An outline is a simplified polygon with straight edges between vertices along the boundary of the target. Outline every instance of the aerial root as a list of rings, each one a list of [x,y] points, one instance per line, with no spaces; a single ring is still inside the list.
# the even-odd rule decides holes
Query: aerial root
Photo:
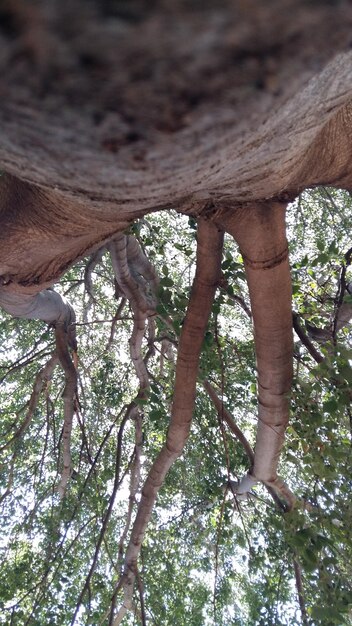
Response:
[[[198,226],[197,257],[196,272],[192,288],[187,311],[181,333],[178,350],[173,401],[170,422],[165,443],[154,462],[143,486],[141,498],[126,552],[124,570],[119,584],[124,594],[120,608],[111,622],[112,626],[118,626],[131,606],[134,584],[137,574],[137,562],[147,526],[160,488],[170,467],[181,453],[188,438],[194,407],[196,383],[198,374],[198,364],[204,336],[216,289],[220,277],[223,237],[223,233],[211,222],[199,219]],[[190,344],[193,349],[190,355]]]

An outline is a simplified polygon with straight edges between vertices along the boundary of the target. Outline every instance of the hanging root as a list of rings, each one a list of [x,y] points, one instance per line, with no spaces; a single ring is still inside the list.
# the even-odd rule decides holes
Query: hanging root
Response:
[[[56,351],[65,374],[65,385],[63,393],[64,411],[64,421],[62,439],[62,460],[63,464],[61,477],[58,488],[58,492],[61,499],[65,493],[72,469],[71,456],[71,437],[73,418],[77,396],[77,374],[76,369],[70,355],[68,347],[70,343],[66,325],[62,323],[57,323],[55,327],[56,347]]]
[[[180,338],[177,359],[173,402],[170,423],[165,443],[150,470],[142,491],[142,495],[126,553],[124,571],[118,587],[123,587],[124,593],[123,602],[115,618],[111,617],[110,623],[114,626],[118,626],[131,606],[134,582],[137,574],[137,562],[145,532],[160,488],[170,467],[182,452],[189,433],[194,407],[199,358],[203,340],[215,293],[220,277],[223,235],[213,223],[199,219],[198,230],[197,259],[196,273],[190,297],[189,303]]]
[[[140,390],[145,391],[149,386],[149,377],[142,354],[142,344],[144,336],[146,320],[150,316],[155,314],[156,306],[156,294],[158,282],[155,270],[145,255],[134,237],[120,234],[109,246],[116,282],[123,295],[128,299],[132,310],[134,321],[132,334],[130,340],[130,354],[140,385]]]
[[[258,378],[258,397],[259,409],[257,434],[253,467],[249,476],[244,477],[240,485],[241,492],[245,492],[257,481],[273,484],[277,481],[277,468],[289,415],[289,396],[292,379],[293,344],[292,333],[291,284],[287,242],[285,232],[285,206],[280,203],[267,203],[244,207],[240,212],[226,215],[221,223],[228,232],[233,235],[240,247],[244,261],[250,296],[253,319]]]
[[[61,479],[58,489],[60,497],[64,495],[71,471],[71,453],[70,448],[72,424],[77,391],[77,373],[69,352],[69,346],[74,352],[74,358],[76,358],[77,345],[75,327],[75,314],[73,308],[65,298],[53,290],[47,289],[35,294],[26,294],[14,292],[9,288],[3,286],[0,290],[0,306],[8,313],[15,317],[27,319],[38,319],[54,325],[56,342],[56,354],[50,364],[54,367],[58,358],[65,374],[65,386],[63,394],[64,404],[63,449],[63,467]]]

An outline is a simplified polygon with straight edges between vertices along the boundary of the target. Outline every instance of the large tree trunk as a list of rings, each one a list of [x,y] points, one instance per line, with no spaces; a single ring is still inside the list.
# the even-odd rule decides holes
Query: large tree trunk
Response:
[[[138,216],[155,210],[173,208],[196,215],[230,203],[235,206],[270,198],[289,199],[305,187],[321,183],[351,187],[351,139],[352,55],[348,50],[352,23],[352,7],[349,2],[317,3],[300,0],[283,0],[207,3],[175,1],[86,3],[81,0],[30,3],[9,0],[0,7],[2,54],[0,58],[1,125],[0,166],[6,174],[0,184],[0,274],[4,283],[35,292],[58,278],[73,261],[100,245]],[[324,66],[338,51],[346,52],[334,59],[324,70]]]

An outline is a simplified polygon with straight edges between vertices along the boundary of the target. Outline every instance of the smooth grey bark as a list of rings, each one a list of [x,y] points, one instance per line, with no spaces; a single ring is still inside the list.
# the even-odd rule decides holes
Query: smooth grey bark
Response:
[[[29,294],[24,294],[11,292],[5,288],[0,289],[0,306],[8,313],[14,317],[29,319],[36,319],[44,321],[50,324],[57,322],[65,323],[69,325],[75,323],[75,315],[72,307],[65,297],[54,291],[47,289],[33,295]]]

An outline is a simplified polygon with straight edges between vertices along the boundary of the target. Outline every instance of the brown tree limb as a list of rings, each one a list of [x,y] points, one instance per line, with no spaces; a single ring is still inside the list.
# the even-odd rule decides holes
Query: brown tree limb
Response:
[[[155,313],[157,277],[153,267],[145,256],[136,240],[132,237],[121,234],[109,245],[112,263],[117,283],[121,291],[129,301],[133,312],[134,322],[132,334],[130,340],[130,353],[140,385],[140,389],[146,390],[149,386],[149,377],[143,359],[141,351],[147,317]]]
[[[247,439],[240,429],[237,425],[233,417],[217,394],[214,388],[209,381],[205,380],[203,383],[203,385],[221,418],[226,422],[230,429],[238,440],[242,445],[250,462],[250,466],[252,467],[254,460],[254,453]]]
[[[253,320],[258,376],[258,424],[254,463],[251,475],[252,479],[275,484],[277,477],[277,467],[289,414],[289,394],[291,389],[293,348],[291,298],[291,283],[287,243],[285,231],[285,205],[278,203],[268,203],[249,205],[234,216],[224,216],[220,223],[235,239],[240,247],[244,261],[250,297]]]
[[[225,421],[236,438],[242,444],[250,464],[250,472],[254,462],[255,455],[253,450],[247,439],[241,430],[237,425],[234,418],[225,406],[223,402],[219,397],[215,389],[208,380],[204,380],[203,385],[214,405],[221,419]],[[274,501],[280,510],[291,510],[294,506],[296,502],[296,498],[287,485],[283,480],[277,477],[275,482],[263,482]],[[232,489],[235,495],[241,496],[243,492],[239,490],[240,484],[236,488],[232,484]],[[282,499],[285,503],[283,508]]]
[[[77,373],[69,352],[68,346],[69,340],[66,324],[58,322],[55,326],[56,351],[65,375],[65,385],[63,393],[64,413],[64,419],[62,441],[62,469],[61,478],[58,487],[58,492],[61,499],[65,494],[66,489],[71,473],[71,437],[73,417],[75,410],[75,405],[77,393]]]
[[[121,467],[122,447],[124,431],[127,422],[136,410],[136,406],[134,402],[129,404],[129,405],[121,422],[118,433],[115,460],[114,484],[103,519],[98,539],[96,543],[91,565],[84,584],[77,601],[76,606],[71,622],[71,626],[73,626],[75,622],[76,616],[85,594],[89,590],[91,580],[97,565],[100,549],[107,531],[118,489],[121,483]]]
[[[134,456],[131,467],[130,474],[130,482],[128,504],[128,508],[125,525],[119,541],[118,550],[118,559],[120,567],[123,562],[124,545],[129,531],[134,507],[136,502],[136,496],[140,481],[141,463],[141,456],[143,439],[142,424],[142,416],[137,407],[135,407],[135,411],[131,415],[134,421],[135,427],[135,445]]]
[[[293,327],[299,338],[310,354],[317,363],[321,363],[324,361],[324,357],[315,347],[312,343],[307,335],[302,328],[299,321],[299,317],[297,313],[293,312]]]
[[[95,268],[100,262],[102,258],[105,251],[105,247],[103,246],[93,253],[90,257],[85,267],[84,272],[84,283],[85,289],[88,295],[88,301],[85,305],[83,311],[83,321],[86,322],[88,312],[92,305],[96,301],[93,290],[92,274]]]
[[[124,307],[125,307],[126,302],[126,298],[121,298],[120,302],[117,308],[112,321],[111,325],[111,329],[109,338],[105,347],[105,352],[109,351],[112,345],[114,338],[115,334],[116,324],[120,317]]]
[[[0,505],[2,504],[7,497],[11,493],[13,485],[14,473],[14,465],[16,458],[16,453],[14,452],[11,459],[9,466],[8,475],[8,479],[6,488],[3,494],[0,495]]]
[[[303,626],[308,626],[308,617],[305,602],[305,598],[302,577],[301,568],[299,563],[296,557],[294,557],[293,562],[295,577],[296,588],[297,592]]]
[[[200,219],[198,226],[197,259],[196,272],[184,323],[182,328],[178,351],[172,411],[165,444],[153,464],[143,487],[141,499],[126,553],[123,580],[124,595],[123,602],[113,622],[113,626],[118,626],[131,605],[134,583],[137,571],[137,561],[146,530],[157,495],[172,464],[181,454],[189,433],[194,407],[199,358],[204,335],[220,274],[223,234],[213,223]]]

